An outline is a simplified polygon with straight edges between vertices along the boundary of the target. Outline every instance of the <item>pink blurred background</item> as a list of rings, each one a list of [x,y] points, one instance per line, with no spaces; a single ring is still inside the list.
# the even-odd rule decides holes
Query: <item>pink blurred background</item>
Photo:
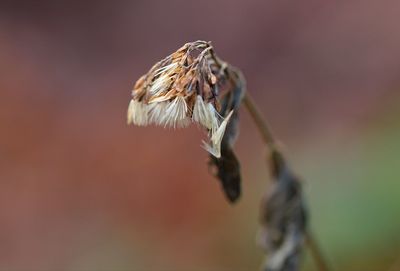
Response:
[[[174,0],[170,1],[1,1],[0,9],[0,270],[256,270],[262,262],[263,252],[255,244],[259,200],[268,183],[268,173],[264,163],[264,147],[246,111],[242,112],[241,135],[236,147],[242,164],[244,193],[238,205],[230,206],[224,198],[218,183],[207,171],[207,154],[199,147],[204,134],[195,127],[174,131],[156,127],[144,128],[126,126],[126,111],[133,83],[157,61],[187,42],[200,39],[211,41],[220,57],[241,68],[247,78],[249,91],[256,99],[277,135],[282,141],[295,169],[306,181],[306,190],[312,215],[311,224],[331,265],[338,270],[400,270],[400,234],[399,138],[400,134],[400,30],[400,1],[207,1],[195,2]],[[315,270],[311,260],[305,255],[306,270]]]

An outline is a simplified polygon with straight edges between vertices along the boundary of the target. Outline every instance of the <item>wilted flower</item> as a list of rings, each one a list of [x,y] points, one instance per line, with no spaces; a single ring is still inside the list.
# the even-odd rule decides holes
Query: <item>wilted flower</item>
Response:
[[[129,122],[141,126],[152,124],[168,127],[185,127],[192,122],[198,123],[209,131],[209,143],[204,142],[204,148],[218,159],[221,155],[221,144],[228,122],[234,111],[227,112],[223,115],[219,114],[220,104],[218,98],[220,88],[227,82],[226,70],[227,64],[217,58],[210,43],[202,41],[196,41],[185,45],[153,66],[150,70],[137,81],[132,92],[132,99],[129,105],[127,118]]]
[[[267,146],[271,148],[272,154],[269,160],[274,182],[270,190],[263,199],[261,207],[261,230],[259,236],[259,242],[264,248],[268,257],[264,267],[264,271],[294,271],[299,270],[299,261],[305,237],[311,234],[306,235],[307,212],[305,208],[301,182],[292,172],[282,154],[275,149],[275,141],[266,123],[249,95],[243,95],[246,90],[245,81],[241,72],[218,58],[209,42],[197,41],[186,44],[175,52],[157,63],[135,83],[127,115],[128,123],[143,126],[152,124],[168,127],[185,127],[194,122],[208,130],[209,143],[204,142],[204,147],[210,154],[210,164],[216,168],[216,175],[222,184],[225,194],[229,201],[234,202],[239,198],[241,191],[241,183],[240,164],[233,150],[233,146],[238,136],[239,117],[238,110],[243,98],[244,103],[257,126]],[[321,265],[325,266],[320,253],[316,257]],[[227,91],[219,102],[222,91]],[[313,239],[307,238],[308,243]]]

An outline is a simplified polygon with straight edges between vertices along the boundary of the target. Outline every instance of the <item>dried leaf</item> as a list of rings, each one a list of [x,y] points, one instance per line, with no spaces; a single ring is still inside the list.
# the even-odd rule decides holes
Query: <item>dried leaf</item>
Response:
[[[233,90],[228,93],[223,99],[220,114],[224,117],[229,111],[232,115],[228,124],[227,125],[224,136],[221,143],[221,156],[218,158],[214,156],[210,155],[210,160],[209,164],[215,167],[217,171],[216,175],[221,183],[225,194],[228,200],[233,203],[233,202],[237,201],[241,193],[241,183],[240,164],[233,150],[233,147],[239,133],[239,116],[238,111],[245,87],[245,82],[244,81],[238,81]]]
[[[231,148],[223,146],[221,150],[221,158],[217,158],[214,156],[210,155],[211,162],[217,169],[217,176],[221,183],[226,196],[230,202],[235,202],[239,198],[241,190],[241,183],[240,166],[239,162]]]
[[[292,271],[299,270],[299,264],[306,231],[306,210],[304,202],[301,183],[297,177],[292,173],[282,155],[277,151],[273,151],[270,161],[270,165],[273,178],[273,183],[263,200],[261,208],[261,229],[258,241],[267,253],[267,258],[264,271]]]

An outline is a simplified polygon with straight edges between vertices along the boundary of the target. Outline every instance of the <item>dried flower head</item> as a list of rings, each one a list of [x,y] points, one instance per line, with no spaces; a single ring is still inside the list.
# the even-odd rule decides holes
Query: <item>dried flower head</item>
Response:
[[[220,104],[218,97],[220,90],[227,81],[227,64],[216,57],[213,48],[209,42],[197,41],[186,44],[175,52],[154,65],[150,70],[137,81],[132,92],[132,97],[128,110],[128,124],[132,123],[141,126],[152,124],[168,127],[185,127],[192,122],[198,123],[209,132],[209,143],[204,142],[204,148],[218,159],[221,155],[221,144],[228,122],[234,111],[227,112],[223,115],[219,114]]]

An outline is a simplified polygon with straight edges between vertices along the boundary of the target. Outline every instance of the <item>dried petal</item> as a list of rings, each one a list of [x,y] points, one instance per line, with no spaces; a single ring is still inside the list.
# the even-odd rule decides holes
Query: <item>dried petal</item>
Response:
[[[221,158],[221,142],[225,132],[225,130],[230,118],[232,115],[233,111],[231,111],[221,124],[219,126],[216,131],[211,133],[210,142],[211,143],[204,142],[203,140],[203,146],[209,153],[213,155],[217,158]]]

